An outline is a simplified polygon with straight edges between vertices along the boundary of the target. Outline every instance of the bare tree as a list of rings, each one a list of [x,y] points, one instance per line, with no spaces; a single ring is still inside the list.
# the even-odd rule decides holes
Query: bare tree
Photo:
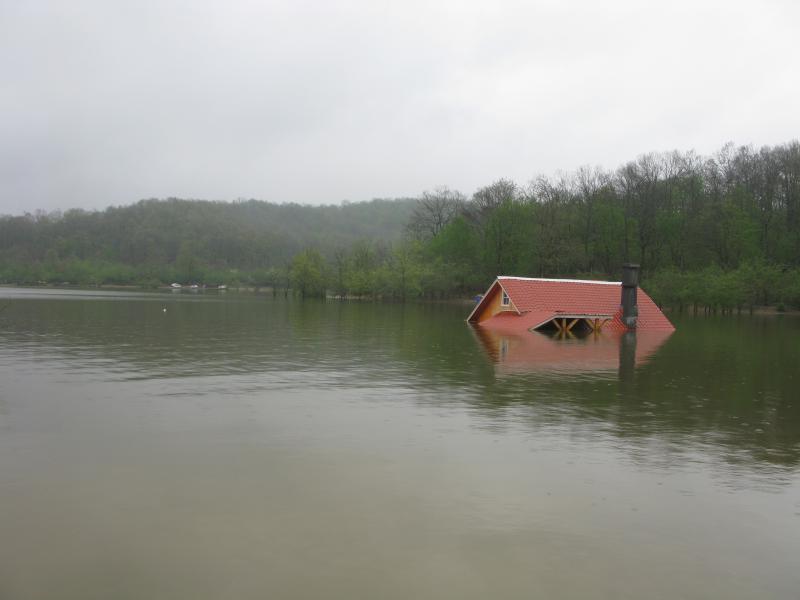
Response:
[[[442,230],[463,208],[465,201],[465,196],[456,190],[451,190],[445,186],[436,187],[432,192],[426,191],[421,195],[413,212],[408,227],[409,232],[415,237],[422,239],[436,237]]]
[[[570,200],[571,196],[569,177],[560,172],[555,179],[544,176],[539,176],[528,185],[526,197],[534,206],[536,214],[534,235],[536,240],[536,262],[538,266],[538,271],[541,276],[560,274],[568,240],[560,227],[562,215]]]
[[[510,180],[504,179],[499,179],[490,185],[479,189],[473,195],[472,200],[474,208],[480,213],[485,213],[490,212],[507,201],[514,201],[519,199],[520,195],[520,191],[516,183]]]
[[[592,254],[590,247],[593,236],[596,235],[595,218],[596,207],[602,192],[609,184],[609,175],[598,167],[593,169],[587,166],[581,166],[574,175],[573,187],[575,196],[582,214],[582,222],[581,235],[584,251],[584,259],[590,271],[592,267]]]

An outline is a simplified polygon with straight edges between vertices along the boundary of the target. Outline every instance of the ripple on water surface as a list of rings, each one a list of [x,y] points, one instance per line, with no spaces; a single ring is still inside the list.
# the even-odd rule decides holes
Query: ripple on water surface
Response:
[[[11,305],[0,316],[0,529],[11,543],[0,544],[0,595],[28,597],[102,597],[176,597],[550,597],[791,597],[800,582],[793,562],[800,549],[800,404],[796,400],[797,319],[678,319],[677,333],[656,344],[641,337],[632,349],[607,340],[558,345],[552,339],[481,339],[463,321],[465,307],[303,302],[232,293],[224,296],[3,289],[0,297]]]

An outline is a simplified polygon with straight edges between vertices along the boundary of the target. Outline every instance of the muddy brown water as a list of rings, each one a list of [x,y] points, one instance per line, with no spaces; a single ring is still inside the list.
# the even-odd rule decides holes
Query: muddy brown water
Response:
[[[238,293],[146,293],[0,289],[0,426],[0,595],[1,599],[347,598],[797,598],[800,575],[800,318],[790,316],[705,318],[671,315],[678,331],[662,339],[600,339],[500,338],[478,334],[462,321],[469,307],[296,301]]]

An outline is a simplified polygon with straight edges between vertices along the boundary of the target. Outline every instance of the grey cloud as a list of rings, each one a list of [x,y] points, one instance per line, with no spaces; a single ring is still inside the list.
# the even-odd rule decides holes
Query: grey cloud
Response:
[[[645,151],[677,148],[711,152],[730,139],[740,143],[771,144],[798,137],[797,78],[792,76],[800,49],[794,30],[799,10],[787,2],[579,2],[178,2],[38,1],[0,3],[0,214],[77,206],[96,208],[168,195],[221,199],[253,197],[277,201],[330,202],[416,194],[441,183],[468,192],[501,176],[524,182],[535,175],[592,163],[612,167]]]

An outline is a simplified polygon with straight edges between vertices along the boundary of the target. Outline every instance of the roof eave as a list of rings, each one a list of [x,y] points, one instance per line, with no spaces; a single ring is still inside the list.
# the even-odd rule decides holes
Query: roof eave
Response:
[[[483,295],[481,299],[475,306],[465,321],[472,322],[472,319],[476,312],[482,307],[486,300],[489,294],[495,285],[499,284],[499,279],[496,278],[489,287]]]
[[[485,292],[481,300],[473,309],[467,319],[467,322],[472,322],[473,317],[478,310],[482,307],[495,285],[499,285],[502,290],[508,295],[511,304],[517,315],[521,315],[522,313],[517,307],[510,295],[498,277],[493,282]]]

